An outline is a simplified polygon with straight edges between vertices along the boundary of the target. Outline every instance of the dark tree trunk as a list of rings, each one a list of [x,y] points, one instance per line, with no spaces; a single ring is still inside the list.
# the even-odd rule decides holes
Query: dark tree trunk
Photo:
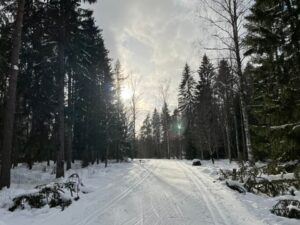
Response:
[[[24,12],[25,0],[18,0],[18,8],[15,27],[13,35],[13,41],[11,59],[11,64],[8,90],[5,110],[4,112],[3,129],[2,158],[2,162],[0,178],[0,190],[4,187],[10,187],[10,180],[11,158],[13,131],[15,114],[16,102],[16,93],[18,72],[19,68],[18,69],[19,61],[19,55],[21,47],[21,38]]]
[[[19,155],[18,150],[17,135],[16,131],[17,129],[16,130],[17,127],[16,126],[17,122],[15,122],[14,131],[13,137],[12,152],[12,168],[14,168],[18,166],[18,159]]]
[[[239,135],[238,124],[237,119],[236,112],[234,112],[234,120],[235,136],[236,144],[236,148],[238,159],[238,160],[242,161],[240,160],[243,160],[240,154],[240,150]]]
[[[106,148],[105,157],[105,169],[108,165],[108,157],[110,144],[108,143]]]
[[[67,127],[68,132],[67,137],[68,138],[67,143],[67,165],[66,169],[68,170],[71,169],[72,154],[72,150],[73,146],[72,147],[73,137],[72,139],[73,135],[73,112],[72,91],[72,78],[70,74],[69,73],[68,84],[68,108],[69,112],[68,113],[68,124],[67,122],[68,128]]]
[[[59,178],[64,176],[64,89],[65,67],[64,45],[65,41],[65,16],[64,1],[60,0],[60,13],[59,26],[60,34],[58,46],[58,57],[59,63],[58,86],[58,139],[58,146],[56,158],[56,178]]]

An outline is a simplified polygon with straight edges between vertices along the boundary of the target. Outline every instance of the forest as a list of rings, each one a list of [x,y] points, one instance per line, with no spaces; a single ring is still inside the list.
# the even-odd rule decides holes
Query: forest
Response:
[[[120,76],[117,65],[113,68],[101,33],[101,29],[96,26],[92,11],[81,7],[81,1],[22,1],[0,1],[0,69],[1,73],[0,84],[0,91],[1,161],[1,187],[10,186],[9,170],[20,162],[27,162],[29,170],[35,162],[55,160],[57,165],[56,177],[64,176],[64,163],[67,170],[71,168],[71,164],[75,159],[82,160],[82,166],[112,158],[120,160],[125,156],[132,157],[130,126],[126,117],[120,97]],[[17,21],[12,19],[16,17]]]
[[[256,0],[248,13],[244,5],[238,1],[228,1],[231,5],[224,1],[205,1],[208,8],[216,14],[216,19],[205,18],[211,25],[216,27],[221,33],[215,35],[220,39],[227,52],[228,57],[222,57],[214,65],[206,54],[199,61],[199,69],[191,68],[188,63],[184,66],[178,96],[178,108],[171,113],[165,100],[162,109],[156,109],[146,117],[140,130],[139,149],[140,157],[158,157],[195,159],[226,158],[230,160],[247,161],[272,161],[285,162],[291,160],[299,159],[300,155],[300,53],[299,44],[300,36],[299,1],[272,1]],[[210,49],[205,49],[210,53]]]
[[[136,115],[135,96],[132,96],[132,106],[127,111],[121,97],[122,82],[126,79],[119,61],[113,65],[100,28],[96,25],[93,11],[82,7],[83,2],[95,3],[95,0],[84,1],[76,0],[47,0],[43,1],[27,0],[1,0],[0,5],[0,141],[1,166],[0,187],[10,187],[10,170],[21,162],[27,164],[30,170],[35,162],[52,161],[56,162],[56,178],[63,177],[65,170],[70,169],[74,160],[82,160],[82,167],[95,163],[104,162],[113,159],[119,162],[125,158],[208,159],[213,158],[255,162],[268,160],[285,161],[300,159],[300,41],[299,1],[295,0],[274,1],[256,0],[249,9],[237,1],[230,1],[234,5],[229,5],[224,1],[211,1],[222,3],[213,5],[206,1],[208,6],[220,19],[205,18],[224,34],[219,36],[229,57],[223,57],[216,63],[211,62],[208,49],[206,54],[199,57],[199,67],[194,71],[187,62],[183,67],[182,74],[173,74],[182,77],[178,94],[178,107],[171,113],[166,98],[161,109],[155,108],[144,120],[141,128],[136,128]]]

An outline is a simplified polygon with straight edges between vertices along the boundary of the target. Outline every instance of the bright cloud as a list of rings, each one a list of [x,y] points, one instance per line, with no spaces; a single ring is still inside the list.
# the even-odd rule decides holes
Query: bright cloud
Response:
[[[171,81],[169,100],[168,101],[172,111],[177,105],[177,94],[183,68],[186,62],[190,63],[194,69],[199,65],[203,52],[199,44],[203,41],[200,39],[209,37],[201,21],[198,16],[199,12],[198,7],[199,1],[195,0],[102,0],[91,6],[95,13],[96,22],[103,30],[103,34],[107,48],[110,50],[110,57],[115,60],[119,59],[125,72],[135,74],[141,78],[142,108],[140,118],[143,119],[146,113],[156,107],[159,109],[162,107],[162,101],[159,95],[159,86],[168,80]]]

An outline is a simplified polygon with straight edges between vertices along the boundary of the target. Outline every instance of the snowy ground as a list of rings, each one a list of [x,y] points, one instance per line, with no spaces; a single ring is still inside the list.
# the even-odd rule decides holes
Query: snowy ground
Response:
[[[287,219],[270,214],[269,209],[275,204],[277,199],[264,197],[251,194],[241,195],[229,189],[222,183],[216,180],[218,168],[233,168],[235,164],[230,165],[225,161],[217,161],[214,166],[206,160],[201,167],[192,167],[190,161],[160,160],[145,160],[141,163],[137,160],[131,163],[112,164],[106,169],[101,165],[81,169],[78,164],[76,169],[67,172],[70,174],[76,172],[83,178],[83,182],[92,192],[85,195],[81,194],[81,199],[63,211],[48,208],[27,210],[19,210],[12,213],[7,210],[8,204],[11,198],[16,195],[32,188],[36,185],[50,182],[54,180],[51,169],[41,164],[34,167],[33,171],[28,171],[23,165],[13,170],[13,184],[11,189],[0,191],[0,225],[112,225],[203,225],[252,225],[275,224],[282,225],[289,224],[294,225],[299,224],[299,220]]]

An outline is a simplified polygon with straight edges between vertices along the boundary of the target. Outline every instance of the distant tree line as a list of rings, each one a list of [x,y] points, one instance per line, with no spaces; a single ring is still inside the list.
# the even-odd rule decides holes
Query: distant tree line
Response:
[[[181,142],[180,138],[182,138],[181,132],[181,121],[179,111],[175,110],[171,116],[167,103],[164,103],[162,108],[161,113],[155,108],[152,115],[148,114],[145,119],[140,129],[140,134],[138,140],[138,157],[141,158],[182,158],[183,149],[181,145],[180,147]]]
[[[10,168],[21,162],[26,162],[30,170],[35,162],[55,160],[56,164],[56,177],[64,176],[64,164],[67,169],[71,169],[71,162],[77,159],[82,160],[82,166],[110,159],[122,160],[124,156],[131,157],[131,145],[129,124],[121,101],[120,84],[122,75],[119,62],[113,70],[110,62],[100,29],[96,26],[92,11],[82,8],[80,0],[44,0],[38,1],[28,0],[6,0],[0,2],[0,135],[0,145],[1,165],[0,188],[10,185]]]

